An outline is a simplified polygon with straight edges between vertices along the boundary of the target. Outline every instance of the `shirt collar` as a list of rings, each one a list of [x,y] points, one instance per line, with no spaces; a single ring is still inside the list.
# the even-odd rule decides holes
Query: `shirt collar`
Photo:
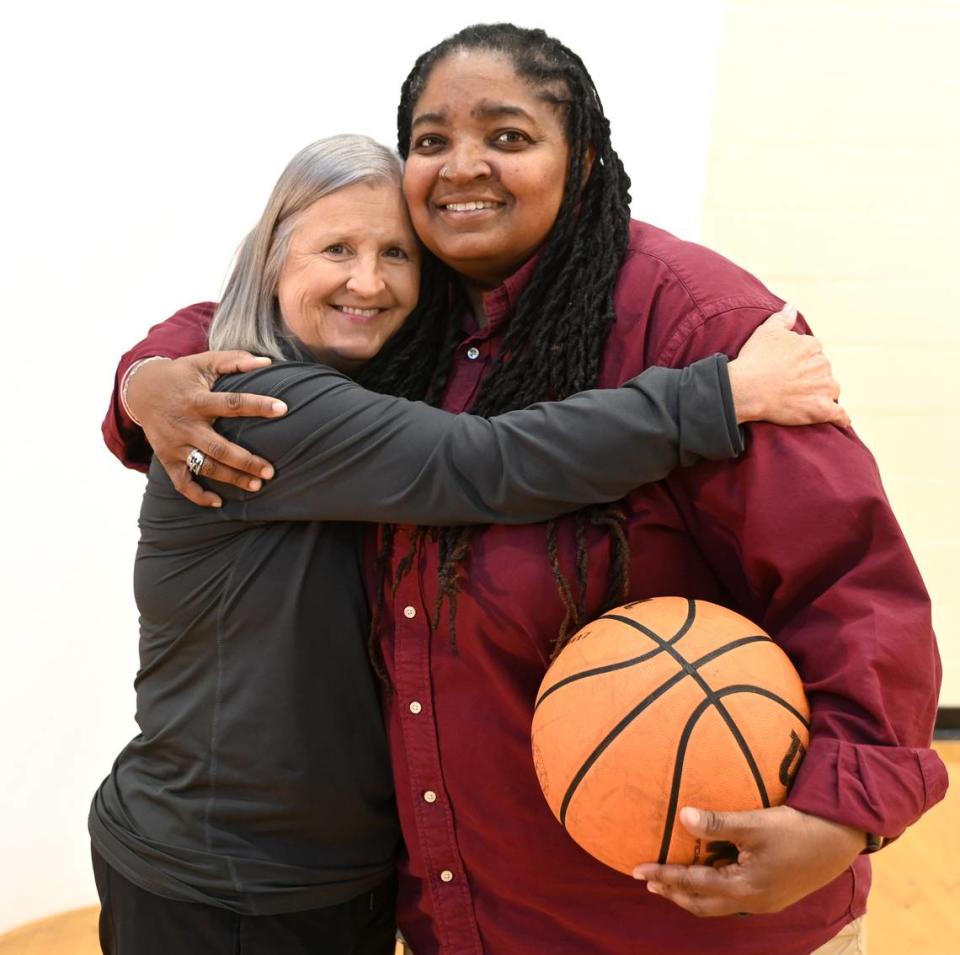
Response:
[[[520,295],[529,283],[540,257],[538,252],[524,263],[520,268],[505,279],[500,285],[483,295],[484,310],[487,321],[485,328],[479,328],[473,313],[469,311],[464,321],[464,330],[467,335],[478,338],[487,338],[502,330],[516,310]]]

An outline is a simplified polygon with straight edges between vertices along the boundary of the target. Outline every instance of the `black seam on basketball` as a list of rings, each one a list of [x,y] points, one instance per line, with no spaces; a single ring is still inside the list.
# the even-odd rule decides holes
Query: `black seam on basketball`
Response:
[[[749,747],[732,717],[720,701],[720,697],[727,695],[728,687],[721,691],[714,691],[710,692],[696,709],[694,722],[711,706],[715,708],[727,726],[748,766],[755,784],[763,807],[769,808],[769,798],[762,775]],[[682,734],[681,743],[678,747],[671,790],[660,853],[659,864],[665,864],[672,838],[673,828],[679,797],[679,787],[682,779],[683,757],[686,747],[686,741]],[[688,721],[691,733],[693,728]]]
[[[716,692],[697,671],[697,667],[686,659],[674,649],[670,642],[665,641],[654,632],[635,621],[618,615],[610,615],[611,619],[616,619],[644,632],[653,639],[663,641],[663,650],[671,655],[674,659],[699,685],[705,694],[709,696]],[[760,639],[770,639],[765,636]]]
[[[673,775],[658,860],[659,865],[665,864],[668,854],[674,826],[679,798],[679,790],[682,780],[683,763],[688,742],[695,726],[699,719],[712,705],[712,700],[707,697],[698,704],[691,714],[680,737],[675,758]]]
[[[619,614],[611,613],[602,615],[599,619],[611,619],[626,623],[657,641],[671,645],[688,632],[695,621],[697,612],[696,601],[687,597],[688,611],[686,619],[677,634],[667,642],[663,637],[637,621]]]
[[[697,669],[669,644],[665,642],[663,648],[700,687],[707,699],[711,701],[726,724],[746,761],[753,777],[763,805],[768,806],[769,802],[762,776],[749,748],[733,719],[723,706],[713,687],[698,673]],[[632,619],[615,615],[611,616],[646,633],[652,639],[664,640],[652,631]],[[664,837],[667,847],[672,830],[672,826],[665,831]]]
[[[689,675],[685,669],[681,669],[649,694],[624,716],[620,721],[595,748],[572,779],[560,807],[560,822],[564,826],[569,805],[579,785],[602,754],[621,732],[650,705],[666,692]],[[770,640],[766,635],[750,635],[738,639],[715,649],[693,662],[692,666],[698,668],[710,662],[717,657],[745,645]]]
[[[729,686],[715,692],[716,699],[708,696],[697,706],[691,715],[680,737],[674,767],[674,773],[665,821],[658,862],[665,865],[669,849],[678,806],[680,785],[682,780],[683,760],[688,742],[697,721],[710,706],[715,706],[734,735],[753,773],[764,807],[769,807],[769,801],[763,781],[756,770],[756,764],[750,751],[735,725],[731,723],[728,713],[718,699],[737,693],[750,693],[762,696],[781,705],[798,718],[809,729],[809,723],[793,706],[779,696],[764,688],[747,684]]]
[[[766,688],[753,685],[742,685],[740,688],[745,692],[753,693],[764,697],[781,706],[798,719],[809,732],[810,725],[809,720],[789,702]],[[728,688],[724,688],[724,695]]]
[[[535,705],[535,711],[544,700],[561,688],[585,678],[619,670],[640,664],[662,653],[664,648],[658,647],[640,656],[614,664],[598,667],[573,674],[559,681],[545,691],[537,701]]]
[[[562,687],[588,677],[608,672],[614,672],[646,661],[662,653],[664,649],[662,643],[650,651],[638,657],[618,663],[590,669],[573,674],[561,680],[546,690],[537,700],[535,704],[535,711],[546,698]],[[671,646],[681,639],[690,629],[695,619],[696,613],[696,602],[688,598],[688,610],[686,619],[677,632],[666,643]],[[597,619],[612,619],[620,621],[628,619],[615,614],[606,614]],[[637,627],[657,641],[662,641],[663,638],[642,627]]]

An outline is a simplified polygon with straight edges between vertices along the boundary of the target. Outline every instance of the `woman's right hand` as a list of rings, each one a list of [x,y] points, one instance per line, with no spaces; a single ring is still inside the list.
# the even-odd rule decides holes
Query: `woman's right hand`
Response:
[[[263,480],[273,476],[273,467],[269,462],[226,440],[211,425],[219,417],[279,417],[286,413],[286,404],[273,398],[245,393],[211,392],[212,386],[221,375],[250,371],[270,363],[270,359],[255,356],[243,351],[204,353],[171,360],[149,361],[140,366],[128,380],[124,398],[127,408],[141,425],[147,440],[179,493],[200,506],[219,506],[223,503],[218,495],[201,487],[187,468],[187,458],[195,448],[205,456],[200,472],[204,477],[252,491],[259,490]]]
[[[781,425],[800,425],[830,423],[843,427],[850,426],[849,414],[837,403],[840,389],[819,341],[814,336],[798,334],[791,330],[796,322],[797,310],[786,304],[782,310],[769,316],[752,334],[728,368],[738,423],[753,421],[766,421]]]

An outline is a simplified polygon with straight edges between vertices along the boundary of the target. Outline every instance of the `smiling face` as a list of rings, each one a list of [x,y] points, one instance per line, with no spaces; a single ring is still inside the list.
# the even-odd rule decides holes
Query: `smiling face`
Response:
[[[424,245],[478,289],[494,288],[531,256],[544,241],[554,223],[562,201],[570,150],[558,108],[542,98],[535,87],[517,75],[508,58],[487,52],[457,51],[436,63],[413,110],[411,145],[404,173],[404,191],[414,226]]]
[[[278,279],[277,298],[284,325],[318,360],[350,373],[377,354],[415,307],[419,293],[420,253],[399,188],[389,182],[363,182],[345,187],[318,200],[302,212],[290,238],[286,259]]]

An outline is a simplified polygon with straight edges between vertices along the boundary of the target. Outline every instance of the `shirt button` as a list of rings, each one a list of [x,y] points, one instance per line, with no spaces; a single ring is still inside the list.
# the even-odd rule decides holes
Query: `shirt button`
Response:
[[[426,802],[431,804],[437,802],[437,795],[434,791],[428,790],[423,793],[423,798]]]
[[[468,349],[466,353],[467,358],[471,360],[476,360],[480,356],[480,352],[477,347],[473,346]]]
[[[448,870],[443,870],[440,874],[440,879],[445,883],[449,883],[453,881],[454,875],[452,871]]]
[[[409,705],[409,709],[412,714],[420,714],[422,711],[422,704],[418,701],[412,701]]]
[[[416,615],[416,609],[412,606],[409,605],[404,608],[403,613],[405,617],[409,619],[413,619]]]

